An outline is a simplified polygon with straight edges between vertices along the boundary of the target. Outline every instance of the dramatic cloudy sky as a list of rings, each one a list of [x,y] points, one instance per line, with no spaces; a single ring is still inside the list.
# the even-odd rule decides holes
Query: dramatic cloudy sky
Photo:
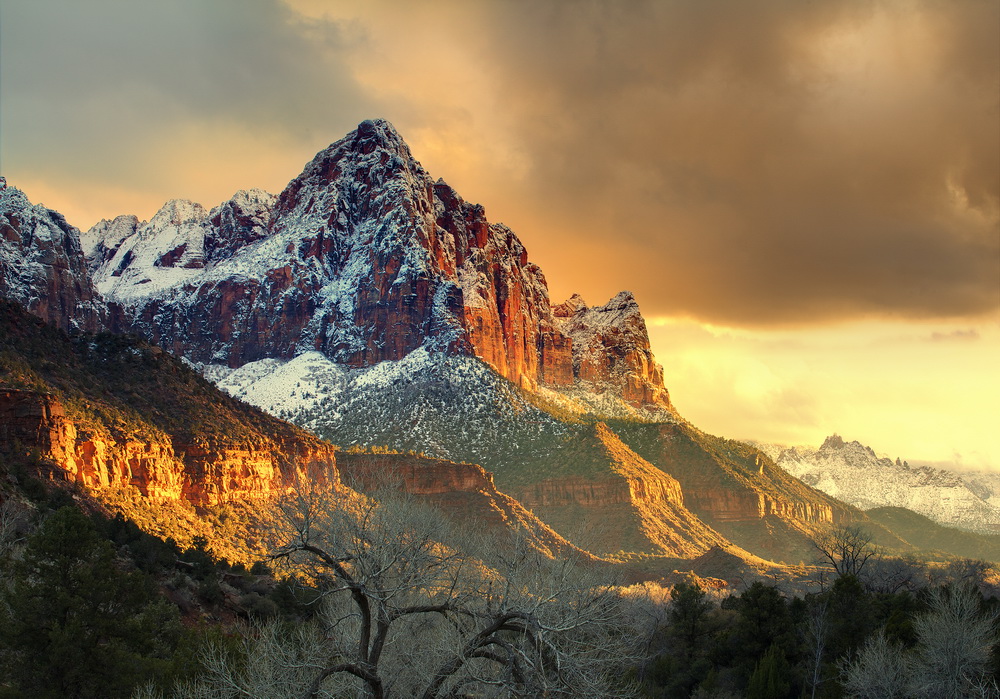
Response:
[[[649,322],[651,338],[678,408],[704,429],[729,436],[814,444],[833,431],[902,458],[1000,466],[1000,5],[994,0],[761,0],[350,2],[314,0],[4,0],[0,7],[0,171],[34,201],[59,210],[81,229],[120,212],[149,217],[168,198],[185,197],[213,206],[245,186],[279,191],[317,151],[370,116],[392,120],[426,168],[516,230],[546,274],[555,300],[577,291],[599,304],[624,287],[634,291]]]

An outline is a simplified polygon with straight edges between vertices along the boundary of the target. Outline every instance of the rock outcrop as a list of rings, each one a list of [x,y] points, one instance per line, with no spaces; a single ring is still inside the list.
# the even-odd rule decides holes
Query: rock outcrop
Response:
[[[86,267],[80,241],[80,231],[68,224],[62,215],[39,205],[32,205],[23,193],[0,178],[0,297],[18,302],[31,313],[62,329],[70,331],[97,331],[105,325],[105,310]]]
[[[576,295],[552,309],[559,329],[571,340],[574,375],[593,390],[612,390],[634,405],[659,405],[670,408],[669,397],[665,388],[662,368],[656,363],[650,347],[646,325],[633,294],[624,290],[603,306],[588,308],[581,296]]]
[[[132,439],[68,419],[61,403],[51,395],[33,391],[0,389],[0,452],[30,454],[50,469],[48,475],[75,483],[94,491],[126,485],[135,487],[143,495],[153,499],[182,500],[195,505],[217,505],[231,500],[268,499],[287,493],[302,479],[320,482],[339,482],[334,447],[315,441],[289,442],[283,443],[262,441],[258,444],[189,442],[177,437],[166,437],[162,440]]]
[[[124,216],[96,225],[84,238],[98,288],[111,304],[114,329],[135,332],[195,362],[237,367],[263,359],[287,359],[316,350],[343,366],[356,368],[403,358],[418,347],[479,357],[521,388],[567,388],[582,380],[591,389],[616,391],[632,406],[670,409],[661,373],[650,352],[644,324],[631,294],[621,294],[606,306],[571,317],[553,313],[544,276],[510,228],[488,221],[483,206],[467,203],[445,182],[432,180],[388,121],[371,120],[319,153],[277,198],[257,190],[242,193],[211,211],[191,202],[171,201],[146,224]],[[573,348],[576,336],[586,344],[580,352]]]

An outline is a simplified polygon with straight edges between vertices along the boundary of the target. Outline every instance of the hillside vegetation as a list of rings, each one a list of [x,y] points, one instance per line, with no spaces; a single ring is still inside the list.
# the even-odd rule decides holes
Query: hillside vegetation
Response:
[[[175,434],[191,440],[238,442],[252,444],[266,438],[278,441],[317,441],[309,434],[225,394],[176,357],[138,338],[108,333],[69,335],[27,313],[17,304],[0,300],[0,388],[23,389],[53,394],[64,404],[68,417],[93,429],[121,435],[158,439]]]
[[[866,513],[873,521],[890,529],[918,549],[928,552],[936,552],[954,556],[1000,562],[1000,536],[976,533],[941,525],[923,515],[904,508],[892,507],[884,507],[870,510]]]

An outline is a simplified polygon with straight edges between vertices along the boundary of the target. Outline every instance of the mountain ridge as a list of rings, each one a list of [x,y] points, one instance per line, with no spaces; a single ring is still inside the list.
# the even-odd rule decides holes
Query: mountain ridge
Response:
[[[210,211],[194,203],[172,200],[144,225],[126,217],[100,223],[83,236],[98,288],[112,306],[112,329],[136,332],[196,362],[236,367],[264,359],[288,359],[315,349],[343,366],[362,367],[400,358],[419,347],[478,356],[511,381],[528,389],[583,387],[613,390],[635,406],[656,412],[672,410],[662,374],[651,353],[645,324],[630,293],[611,300],[629,307],[616,329],[555,315],[544,276],[510,228],[487,220],[483,206],[466,202],[442,180],[433,181],[389,122],[371,119],[317,154],[277,197],[258,191],[242,192]],[[607,349],[581,361],[573,342]],[[571,321],[573,338],[562,330]]]
[[[880,456],[871,448],[856,440],[848,441],[835,434],[826,438],[819,448],[801,446],[759,445],[773,455],[776,464],[791,474],[818,489],[864,510],[889,507],[906,508],[941,524],[981,533],[1000,533],[1000,508],[987,500],[988,492],[965,481],[960,473],[927,466],[912,466],[904,460]]]
[[[63,329],[71,331],[92,331],[102,328],[106,322],[106,309],[87,272],[77,229],[69,225],[61,214],[41,205],[33,205],[21,191],[7,184],[6,178],[0,176],[0,297],[15,300],[35,315]]]
[[[635,551],[664,556],[697,556],[713,549],[750,552],[777,560],[800,560],[818,531],[864,515],[789,477],[756,449],[703,434],[676,413],[649,344],[646,326],[633,294],[623,291],[601,306],[588,306],[579,295],[552,306],[544,276],[511,229],[487,220],[483,206],[466,202],[442,180],[432,180],[388,121],[370,120],[317,154],[278,196],[247,189],[212,209],[184,200],[171,200],[146,223],[127,215],[97,224],[66,255],[89,258],[78,265],[108,300],[107,328],[135,333],[183,358],[229,393],[343,446],[424,452],[430,458],[478,464],[492,473],[500,490],[537,507],[545,522],[606,554],[617,553],[614,537]],[[610,535],[587,531],[614,522]]]

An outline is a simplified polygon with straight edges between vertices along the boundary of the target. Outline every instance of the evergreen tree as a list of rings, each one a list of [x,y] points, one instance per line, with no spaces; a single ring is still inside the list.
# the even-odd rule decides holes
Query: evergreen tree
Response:
[[[105,697],[128,696],[136,684],[169,671],[168,658],[180,632],[176,611],[157,597],[149,579],[141,573],[120,571],[111,544],[99,535],[92,521],[75,507],[65,507],[52,514],[27,541],[21,558],[11,565],[9,583],[0,593],[0,659],[7,682],[1,691],[13,696],[52,697]]]
[[[775,587],[755,581],[740,597],[727,600],[725,606],[737,611],[737,619],[730,633],[727,645],[727,657],[720,656],[720,660],[737,670],[745,683],[768,651],[777,648],[785,659],[795,654],[799,646],[795,624],[799,621],[793,618],[789,603]]]
[[[698,585],[679,583],[671,589],[671,604],[668,615],[668,625],[661,640],[664,645],[663,651],[648,669],[647,686],[659,696],[670,697],[686,697],[713,672],[713,666],[709,653],[713,644],[711,640],[717,629],[712,617],[714,606],[705,593]]]
[[[831,659],[853,655],[874,632],[882,621],[877,616],[872,597],[868,594],[855,576],[847,574],[837,579],[829,592],[829,610],[831,621],[829,650]]]
[[[792,683],[790,679],[791,668],[779,647],[775,643],[767,651],[761,659],[751,676],[747,689],[746,699],[790,699],[796,695],[792,691]]]
[[[671,591],[671,604],[669,618],[678,643],[677,653],[684,662],[690,663],[700,649],[702,640],[711,630],[707,622],[707,617],[712,608],[712,602],[708,600],[705,592],[696,584],[689,585],[681,583],[674,586]]]

